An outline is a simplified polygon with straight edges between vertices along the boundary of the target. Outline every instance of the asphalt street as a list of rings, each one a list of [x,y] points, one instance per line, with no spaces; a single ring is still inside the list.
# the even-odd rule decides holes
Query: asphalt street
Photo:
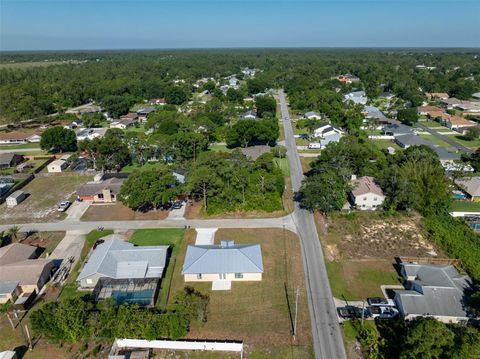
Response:
[[[335,306],[329,282],[322,251],[312,212],[301,208],[296,201],[293,216],[301,242],[302,256],[306,281],[308,301],[311,321],[315,358],[320,359],[345,359],[346,355]],[[287,149],[287,155],[290,168],[293,191],[298,193],[303,177],[303,172],[295,141],[284,92],[280,89],[279,96]]]

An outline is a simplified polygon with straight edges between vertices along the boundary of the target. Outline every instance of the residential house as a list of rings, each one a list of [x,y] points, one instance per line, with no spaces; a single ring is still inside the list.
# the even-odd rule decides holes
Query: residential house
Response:
[[[69,158],[72,156],[67,154],[58,159],[53,161],[47,165],[47,171],[50,173],[60,173],[69,166]]]
[[[382,99],[386,99],[389,100],[394,98],[395,96],[395,94],[391,92],[387,92],[389,91],[380,93],[378,97]]]
[[[8,192],[15,184],[15,180],[10,176],[1,176],[0,179],[0,196],[1,196]]]
[[[448,109],[457,109],[465,113],[480,113],[480,101],[474,101],[462,100],[455,98],[448,98],[450,99],[445,99],[441,101],[447,108]]]
[[[360,104],[365,105],[368,101],[365,91],[355,91],[344,95],[345,100],[347,101],[351,101],[356,104]]]
[[[242,69],[242,72],[245,76],[250,77],[254,77],[256,73],[256,69],[252,68],[252,69],[248,67],[246,67]]]
[[[360,80],[360,78],[354,75],[350,74],[347,74],[343,75],[339,75],[337,79],[341,82],[346,84],[350,84],[354,82],[359,82]]]
[[[221,241],[220,245],[188,245],[182,272],[185,282],[205,282],[228,281],[258,281],[262,280],[262,275],[264,271],[261,248],[259,244],[235,244],[234,241]]]
[[[162,106],[166,104],[166,102],[164,98],[154,98],[152,99],[151,99],[147,102],[151,105],[160,105]]]
[[[157,110],[153,107],[145,107],[141,108],[137,111],[138,119],[141,122],[145,122],[150,114],[156,111]]]
[[[120,120],[112,122],[110,125],[110,128],[116,128],[125,130],[126,129],[133,126],[137,123],[137,120],[135,119],[120,119]]]
[[[8,197],[7,196],[6,203],[7,207],[13,207],[17,205],[23,201],[26,197],[25,193],[23,192],[24,191],[18,190],[14,192]]]
[[[173,174],[175,177],[178,183],[184,184],[185,182],[186,175],[186,171],[182,169],[175,169],[173,172]]]
[[[246,156],[250,158],[255,161],[259,157],[263,154],[266,153],[270,153],[271,151],[271,147],[267,145],[254,145],[256,146],[251,146],[243,148],[242,147],[240,151]]]
[[[116,202],[118,194],[122,185],[126,178],[119,178],[113,177],[108,179],[93,182],[89,182],[77,188],[77,195],[81,200],[90,201],[101,203],[109,203]]]
[[[323,148],[332,142],[339,142],[343,136],[344,132],[338,128],[335,127],[329,124],[321,126],[314,130],[313,137],[319,139],[320,148]]]
[[[47,283],[51,276],[54,265],[54,259],[37,259],[38,255],[38,248],[20,243],[13,243],[0,248],[0,283],[13,282],[18,282],[18,287],[15,292],[19,297],[21,293],[38,293],[43,286]]]
[[[77,130],[76,136],[78,141],[82,141],[86,139],[92,140],[96,138],[102,138],[105,134],[107,130],[106,128],[92,128],[82,129],[84,128]]]
[[[406,282],[404,290],[395,290],[395,295],[394,300],[397,307],[402,316],[407,320],[419,317],[432,317],[440,321],[447,323],[457,323],[463,321],[467,321],[469,317],[466,306],[466,292],[470,291],[472,280],[466,275],[462,275],[451,265],[439,265],[408,263],[401,263],[400,268],[401,273]]]
[[[404,135],[400,135],[395,137],[394,141],[401,147],[405,149],[406,149],[412,146],[416,146],[425,145],[430,147],[432,144],[431,142],[424,139],[423,138],[416,135],[410,134],[406,134]]]
[[[24,160],[24,159],[23,155],[18,154],[14,153],[0,153],[0,169],[5,168],[9,168],[14,167]]]
[[[421,106],[417,107],[417,112],[418,114],[432,117],[432,114],[444,113],[444,110],[441,108],[440,107],[427,105],[428,106]]]
[[[251,110],[244,113],[240,116],[240,120],[253,120],[257,119],[257,115],[256,111],[252,110]]]
[[[37,143],[41,141],[41,137],[38,133],[30,131],[13,131],[11,132],[0,132],[0,144],[16,144]]]
[[[374,118],[379,120],[379,123],[389,123],[388,119],[381,110],[374,106],[365,106],[365,107],[362,113],[363,113],[366,119],[370,119]]]
[[[385,200],[385,196],[382,189],[375,181],[373,177],[366,176],[357,178],[353,175],[352,182],[352,186],[353,188],[350,194],[351,202],[357,209],[362,210],[375,210],[381,206]]]
[[[161,279],[163,275],[166,263],[169,246],[138,246],[120,239],[114,235],[109,238],[104,238],[102,242],[93,247],[90,254],[77,279],[80,288],[93,289],[101,278],[107,278],[120,280],[127,279],[133,282],[150,278]]]
[[[400,124],[391,124],[384,126],[382,129],[383,134],[387,136],[393,136],[395,137],[407,135],[413,135],[414,131],[412,127],[406,125]]]
[[[440,99],[445,100],[443,99],[448,99],[449,97],[448,93],[439,93],[434,92],[430,93],[426,93],[425,95],[426,95],[428,99]]]
[[[320,120],[322,118],[320,114],[316,112],[312,111],[305,113],[303,117],[306,119],[313,119]]]
[[[465,128],[475,127],[477,126],[477,122],[471,121],[459,116],[449,116],[445,121],[445,125],[450,129],[454,130],[458,132],[462,132],[467,129]]]
[[[459,179],[455,180],[456,185],[464,192],[471,201],[480,201],[480,177],[476,176],[474,177]]]

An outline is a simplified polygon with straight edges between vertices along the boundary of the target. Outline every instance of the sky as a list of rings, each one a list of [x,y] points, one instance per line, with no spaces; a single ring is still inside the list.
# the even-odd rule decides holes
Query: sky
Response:
[[[36,0],[0,0],[0,51],[23,50],[128,49],[169,48],[300,47],[480,47],[480,0],[209,0],[178,0],[174,1],[158,0],[56,0],[52,1]]]

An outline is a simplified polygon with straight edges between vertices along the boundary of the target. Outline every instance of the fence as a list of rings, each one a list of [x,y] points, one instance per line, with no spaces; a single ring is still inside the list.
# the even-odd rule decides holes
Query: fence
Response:
[[[389,139],[391,140],[395,138],[394,136],[386,135],[369,135],[368,138],[371,139]]]
[[[179,350],[194,350],[209,351],[232,352],[240,353],[240,357],[243,358],[243,342],[228,342],[206,341],[181,341],[159,340],[154,340],[150,341],[146,340],[128,339],[116,339],[113,344],[109,355],[109,359],[122,359],[127,357],[119,353],[126,350],[145,349],[156,349]]]
[[[398,260],[402,263],[411,263],[426,264],[447,265],[453,265],[455,266],[460,264],[460,260],[458,259],[442,258],[434,258],[412,257],[399,257]]]

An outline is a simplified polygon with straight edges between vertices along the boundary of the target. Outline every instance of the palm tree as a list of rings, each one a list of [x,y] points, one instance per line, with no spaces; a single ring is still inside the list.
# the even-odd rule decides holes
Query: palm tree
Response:
[[[9,228],[6,234],[7,234],[7,236],[13,239],[17,240],[19,232],[20,232],[20,227],[16,225],[14,225],[10,228]]]

